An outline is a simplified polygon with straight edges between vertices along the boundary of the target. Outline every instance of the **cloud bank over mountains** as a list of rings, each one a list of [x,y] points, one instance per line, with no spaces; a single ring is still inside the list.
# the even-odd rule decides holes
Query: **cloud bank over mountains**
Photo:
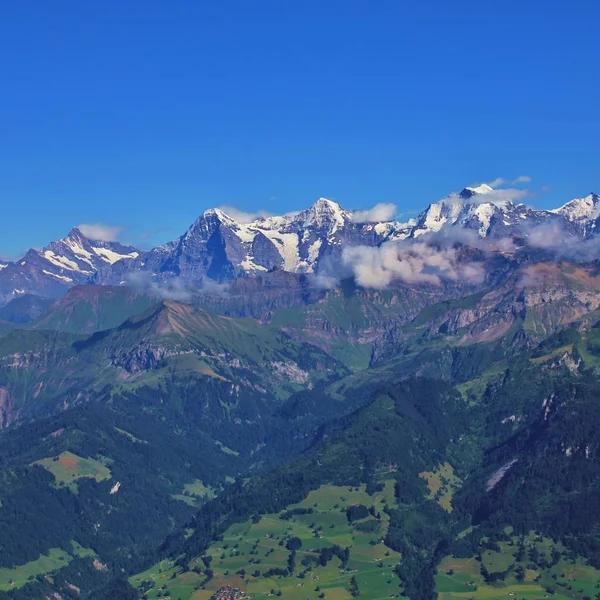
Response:
[[[483,263],[479,261],[461,260],[457,249],[449,247],[445,248],[431,245],[425,241],[411,241],[409,242],[390,242],[378,247],[355,246],[344,249],[342,259],[344,266],[349,267],[357,283],[366,288],[385,289],[395,281],[399,280],[405,283],[424,283],[439,286],[443,280],[460,281],[476,284],[485,281],[485,269]]]

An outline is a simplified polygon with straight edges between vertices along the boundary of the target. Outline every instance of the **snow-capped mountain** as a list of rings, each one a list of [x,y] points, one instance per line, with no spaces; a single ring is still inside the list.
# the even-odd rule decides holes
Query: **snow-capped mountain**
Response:
[[[573,225],[581,236],[588,238],[600,231],[600,195],[592,193],[583,198],[577,198],[572,200],[561,207],[551,212],[561,216]]]
[[[485,184],[475,187],[466,187],[461,192],[451,194],[439,201],[432,204],[416,219],[416,223],[409,236],[415,237],[453,227],[475,230],[481,238],[492,237],[502,237],[523,234],[526,229],[553,221],[562,221],[561,217],[552,211],[536,210],[503,198],[502,194]]]
[[[22,294],[34,294],[47,297],[59,297],[74,285],[85,283],[101,268],[112,265],[120,260],[131,260],[140,256],[140,252],[131,246],[125,246],[117,242],[108,242],[100,240],[92,240],[83,235],[78,228],[74,228],[66,237],[51,243],[40,250],[31,248],[19,261],[4,263],[0,263],[0,299],[5,301]]]
[[[471,231],[481,238],[527,237],[531,230],[541,225],[554,224],[576,238],[586,239],[600,232],[600,197],[595,194],[573,200],[556,210],[537,210],[508,198],[504,192],[484,184],[463,189],[431,204],[415,218],[403,223],[396,221],[366,221],[369,212],[346,210],[332,200],[320,198],[307,210],[294,214],[258,218],[250,222],[241,222],[219,208],[206,210],[181,237],[145,253],[116,242],[105,242],[86,238],[77,227],[66,237],[50,244],[41,250],[30,250],[20,261],[0,263],[0,302],[6,302],[16,295],[31,293],[47,297],[58,297],[75,284],[88,283],[123,285],[143,276],[144,280],[160,282],[177,278],[193,285],[208,279],[221,282],[238,277],[249,277],[276,269],[297,273],[327,273],[334,269],[344,248],[351,246],[378,246],[386,242],[418,238],[424,235],[456,229]]]
[[[313,273],[326,261],[340,255],[344,246],[360,244],[374,246],[384,241],[392,232],[402,229],[397,222],[375,223],[356,222],[353,211],[347,211],[331,200],[321,197],[309,209],[293,215],[260,218],[248,223],[240,223],[218,208],[205,211],[180,239],[157,248],[129,264],[102,273],[101,282],[120,283],[127,278],[127,272],[134,270],[149,272],[159,279],[178,277],[191,281],[198,281],[205,277],[219,281],[256,272],[265,272],[276,268],[292,272]]]

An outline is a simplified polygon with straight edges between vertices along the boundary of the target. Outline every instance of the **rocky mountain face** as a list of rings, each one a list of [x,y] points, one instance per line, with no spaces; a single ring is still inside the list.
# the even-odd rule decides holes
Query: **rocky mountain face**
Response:
[[[598,232],[600,215],[600,195],[592,193],[583,198],[574,199],[555,211],[552,212],[567,220],[575,229],[579,235],[585,238],[589,238]]]
[[[262,217],[249,222],[241,222],[220,209],[211,209],[204,212],[180,238],[145,253],[118,243],[87,239],[76,227],[67,237],[38,250],[33,249],[17,262],[0,262],[0,302],[5,303],[15,296],[28,293],[48,297],[60,297],[72,286],[84,283],[119,285],[128,284],[151,287],[175,281],[196,288],[211,282],[227,282],[240,278],[254,277],[277,270],[312,276],[317,287],[320,283],[318,276],[343,275],[342,255],[345,249],[353,247],[379,247],[389,242],[429,239],[434,234],[454,236],[466,243],[477,239],[504,242],[518,238],[526,242],[531,233],[542,227],[552,227],[575,240],[589,240],[599,231],[600,199],[596,194],[573,200],[556,210],[537,210],[509,199],[499,191],[484,184],[476,187],[467,187],[432,204],[415,218],[405,223],[395,221],[370,221],[371,216],[363,211],[349,211],[330,199],[320,198],[309,209],[293,215]]]
[[[417,237],[424,234],[437,232],[451,228],[471,230],[475,232],[482,238],[500,238],[512,235],[520,235],[534,227],[551,222],[563,222],[562,214],[533,209],[523,204],[516,204],[512,201],[503,199],[494,189],[484,184],[475,188],[468,187],[456,194],[451,194],[439,201],[432,204],[418,216],[410,232],[409,237]]]
[[[309,389],[349,373],[349,369],[331,355],[314,345],[293,338],[280,329],[263,326],[253,320],[218,316],[203,309],[171,301],[155,301],[149,308],[126,319],[118,326],[98,330],[90,336],[81,335],[89,326],[89,320],[82,317],[96,305],[95,323],[104,328],[108,322],[107,303],[113,303],[112,317],[116,317],[114,306],[120,305],[121,313],[141,309],[146,298],[128,298],[119,292],[116,298],[102,298],[103,307],[85,293],[85,288],[76,288],[80,299],[76,304],[73,292],[43,319],[38,330],[35,326],[10,332],[0,339],[0,430],[33,413],[55,412],[90,400],[95,393],[95,384],[102,382],[101,389],[126,389],[136,393],[146,386],[151,399],[155,385],[166,390],[195,388],[188,401],[195,403],[193,411],[206,410],[208,415],[224,408],[219,402],[227,401],[246,409],[244,403],[257,401],[273,410],[283,399],[301,389]],[[202,405],[201,398],[210,398],[210,404]]]
[[[558,262],[542,262],[518,268],[494,288],[468,296],[451,298],[430,306],[416,319],[408,323],[394,323],[373,343],[372,364],[377,364],[406,352],[417,344],[434,344],[442,340],[455,346],[464,348],[471,345],[500,343],[504,348],[503,352],[511,353],[534,346],[544,339],[562,329],[584,321],[589,315],[593,316],[600,306],[600,281],[595,266]]]
[[[20,295],[29,294],[52,298],[56,298],[65,294],[68,289],[75,285],[87,282],[97,271],[105,266],[114,264],[119,261],[129,261],[139,256],[140,252],[130,246],[125,246],[117,242],[110,242],[88,239],[78,228],[74,228],[65,238],[51,243],[40,250],[31,248],[18,262],[0,263],[0,302],[6,302]]]
[[[124,276],[122,267],[126,267],[126,273],[137,270],[150,273],[157,281],[177,277],[194,283],[206,278],[220,282],[243,276],[279,269],[295,273],[317,273],[321,265],[340,257],[343,247],[351,245],[375,246],[386,240],[392,231],[401,230],[400,224],[395,222],[379,223],[357,222],[352,211],[345,210],[331,200],[320,198],[307,210],[291,216],[261,218],[249,223],[240,223],[219,209],[208,209],[179,239],[157,248],[130,264],[122,265],[118,272],[111,270],[103,272],[99,278],[100,282],[116,283]]]

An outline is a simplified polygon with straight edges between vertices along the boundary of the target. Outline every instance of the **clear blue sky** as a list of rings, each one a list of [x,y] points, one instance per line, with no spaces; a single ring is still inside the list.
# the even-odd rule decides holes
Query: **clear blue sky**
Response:
[[[126,240],[149,244],[177,237],[206,208],[223,204],[279,212],[303,208],[321,195],[334,198],[349,208],[367,207],[379,202],[392,202],[409,212],[471,182],[531,175],[534,205],[547,207],[600,188],[600,49],[598,0],[558,1],[347,1],[105,0],[101,2],[26,0],[0,4],[0,255],[13,255],[66,234],[73,224],[101,222],[126,227]]]

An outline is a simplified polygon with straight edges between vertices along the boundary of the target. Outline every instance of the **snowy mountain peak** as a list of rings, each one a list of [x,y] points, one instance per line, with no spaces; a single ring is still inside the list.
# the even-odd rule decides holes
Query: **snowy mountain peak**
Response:
[[[336,202],[325,197],[321,197],[313,203],[312,208],[320,207],[320,206],[324,207],[328,207],[334,210],[341,210],[340,205]]]
[[[582,198],[576,198],[568,202],[559,208],[551,211],[549,211],[565,219],[578,230],[579,234],[586,238],[600,230],[600,196],[595,193],[591,193],[587,196]]]
[[[472,187],[469,186],[464,188],[459,194],[460,197],[464,199],[468,199],[478,194],[488,194],[493,192],[493,188],[486,184],[480,184],[480,185]]]
[[[79,227],[75,227],[65,237],[50,243],[42,249],[31,249],[19,260],[0,268],[0,301],[10,299],[16,294],[30,293],[48,297],[56,297],[65,293],[67,289],[75,285],[87,283],[101,271],[110,269],[118,262],[132,262],[141,255],[134,247],[122,245],[118,242],[93,239],[85,236]]]
[[[324,228],[329,228],[329,234],[331,234],[351,220],[351,213],[345,210],[337,203],[327,198],[321,197],[307,210],[300,213],[294,218],[294,222],[301,222],[305,227]]]
[[[75,240],[88,239],[83,234],[79,228],[80,227],[73,227],[70,231],[65,238],[62,238],[64,242],[64,240],[72,239]]]
[[[222,210],[218,208],[211,208],[204,211],[202,217],[211,217],[213,216],[225,221],[234,221],[234,219],[228,215]]]
[[[449,227],[458,227],[477,231],[480,237],[484,238],[491,235],[500,236],[505,235],[510,229],[517,230],[524,226],[524,222],[533,219],[546,219],[548,211],[536,211],[528,208],[522,204],[515,205],[513,201],[500,194],[495,194],[496,190],[486,184],[473,187],[466,187],[460,192],[450,194],[441,200],[430,205],[417,219],[416,225],[412,233],[412,238],[427,233],[436,232]]]
[[[577,220],[585,218],[596,218],[600,201],[599,195],[591,192],[588,196],[581,198],[576,198],[568,202],[559,208],[550,212],[560,214],[566,217],[570,220]]]

